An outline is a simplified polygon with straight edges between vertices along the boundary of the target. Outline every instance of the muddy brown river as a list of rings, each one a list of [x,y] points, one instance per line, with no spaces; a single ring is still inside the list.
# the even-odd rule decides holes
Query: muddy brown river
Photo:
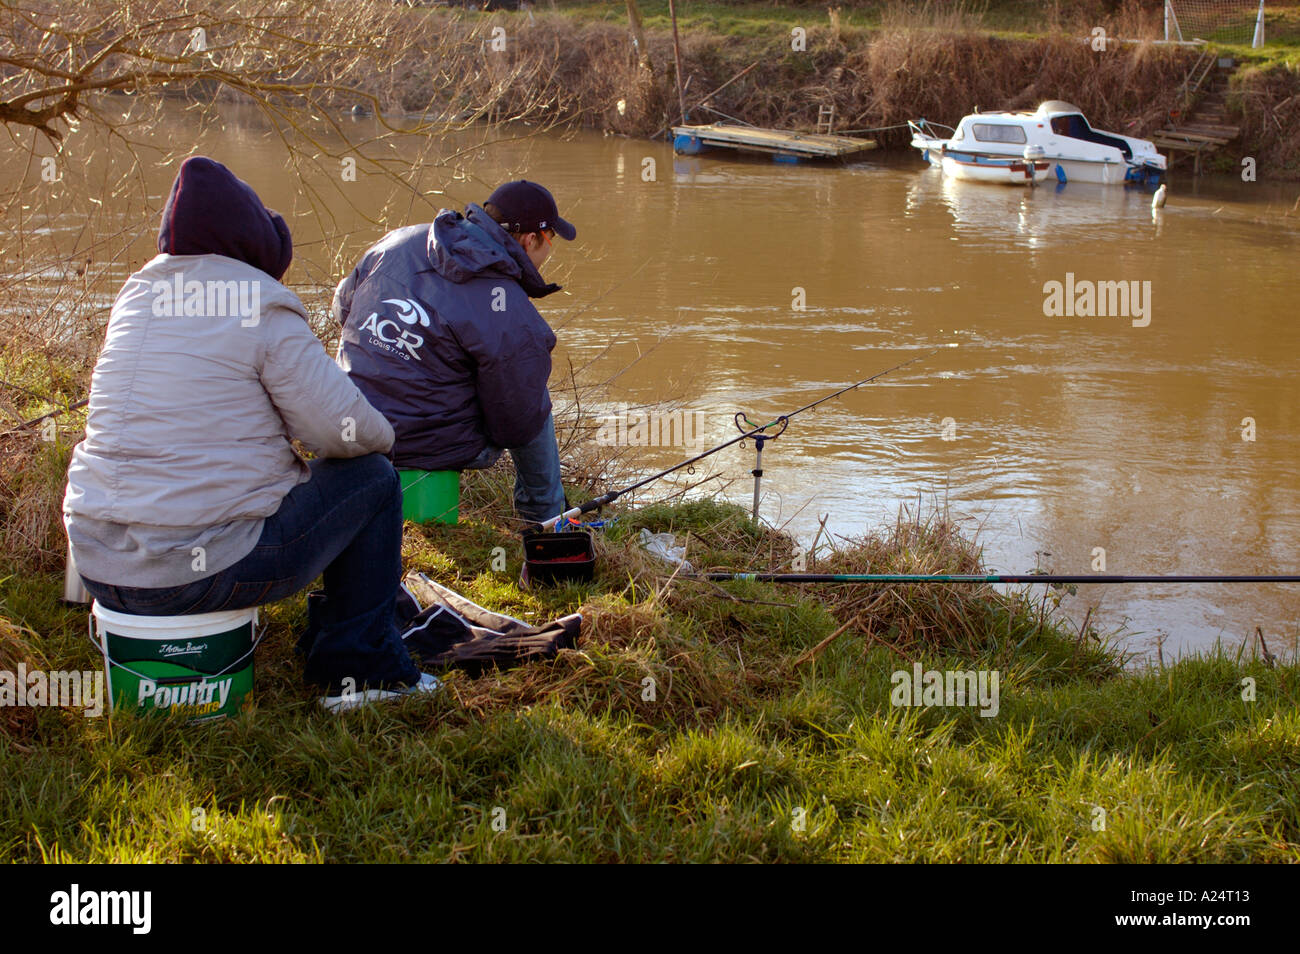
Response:
[[[498,181],[526,176],[550,187],[580,235],[573,245],[559,242],[550,272],[566,289],[539,304],[557,332],[556,377],[571,362],[593,381],[617,374],[608,410],[672,400],[696,412],[708,446],[734,435],[735,411],[762,422],[853,381],[944,345],[956,345],[792,421],[787,432],[765,449],[762,516],[810,542],[822,514],[833,533],[850,536],[895,519],[900,507],[947,507],[978,540],[993,571],[1099,572],[1122,574],[1300,572],[1300,330],[1295,322],[1300,224],[1295,187],[1171,176],[1167,207],[1154,219],[1148,193],[1076,184],[1027,190],[951,181],[912,156],[876,156],[852,165],[785,165],[720,157],[675,159],[669,145],[582,134],[466,134],[436,145],[404,141],[373,150],[406,167],[420,198],[360,166],[356,182],[334,181],[335,158],[303,171],[287,163],[284,145],[255,112],[228,107],[210,127],[177,109],[168,118],[165,140],[182,155],[199,151],[230,165],[290,220],[299,248],[288,284],[331,286],[384,229],[431,219],[434,207],[482,200]],[[1077,622],[1087,611],[1139,653],[1163,639],[1166,658],[1223,643],[1234,649],[1261,627],[1274,651],[1293,644],[1300,621],[1300,585],[1087,585],[1063,604]],[[749,444],[710,459],[730,482],[726,496],[749,506],[754,452]],[[648,468],[688,457],[689,447],[646,447],[628,451]],[[165,163],[146,172],[159,204],[175,168]],[[346,242],[320,241],[323,207]],[[146,223],[136,260],[148,257],[152,223]],[[347,119],[347,129],[367,133],[375,121]],[[636,499],[656,499],[656,484]]]

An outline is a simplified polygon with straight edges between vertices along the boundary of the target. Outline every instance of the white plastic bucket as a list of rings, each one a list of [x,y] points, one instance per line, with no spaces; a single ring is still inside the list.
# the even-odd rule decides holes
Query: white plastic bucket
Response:
[[[110,610],[92,603],[91,640],[104,656],[111,707],[185,712],[193,722],[219,719],[236,713],[252,698],[254,653],[259,639],[255,638],[258,610],[254,608],[181,616],[138,616]]]

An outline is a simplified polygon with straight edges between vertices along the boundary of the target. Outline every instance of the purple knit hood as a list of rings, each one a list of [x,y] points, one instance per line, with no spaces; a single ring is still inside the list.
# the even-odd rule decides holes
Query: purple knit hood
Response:
[[[239,260],[263,271],[280,281],[292,260],[292,240],[284,218],[264,206],[254,190],[223,165],[206,157],[194,156],[182,163],[163,211],[158,246],[160,253],[179,255],[216,254]]]

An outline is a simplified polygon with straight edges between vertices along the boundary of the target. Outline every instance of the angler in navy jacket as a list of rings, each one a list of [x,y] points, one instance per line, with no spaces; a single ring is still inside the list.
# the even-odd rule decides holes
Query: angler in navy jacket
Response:
[[[551,193],[534,183],[519,180],[498,188],[483,206],[469,204],[464,214],[443,209],[433,223],[394,230],[372,247],[336,290],[333,314],[343,327],[338,359],[355,384],[394,427],[393,464],[400,469],[459,470],[490,466],[505,448],[511,449],[517,472],[515,503],[521,517],[538,522],[565,509],[548,386],[555,335],[530,301],[560,290],[543,279],[538,268],[549,254],[552,234],[573,240],[577,230],[559,216]]]

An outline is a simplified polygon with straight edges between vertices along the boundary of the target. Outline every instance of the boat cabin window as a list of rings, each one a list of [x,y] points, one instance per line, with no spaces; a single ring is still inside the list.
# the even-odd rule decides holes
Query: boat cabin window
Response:
[[[1108,146],[1118,149],[1126,159],[1132,159],[1132,151],[1130,146],[1125,140],[1093,130],[1081,114],[1052,117],[1051,122],[1052,132],[1058,135]]]
[[[1027,142],[1024,129],[1018,125],[1002,124],[973,124],[972,128],[976,140],[988,142],[997,142],[1022,144]]]

